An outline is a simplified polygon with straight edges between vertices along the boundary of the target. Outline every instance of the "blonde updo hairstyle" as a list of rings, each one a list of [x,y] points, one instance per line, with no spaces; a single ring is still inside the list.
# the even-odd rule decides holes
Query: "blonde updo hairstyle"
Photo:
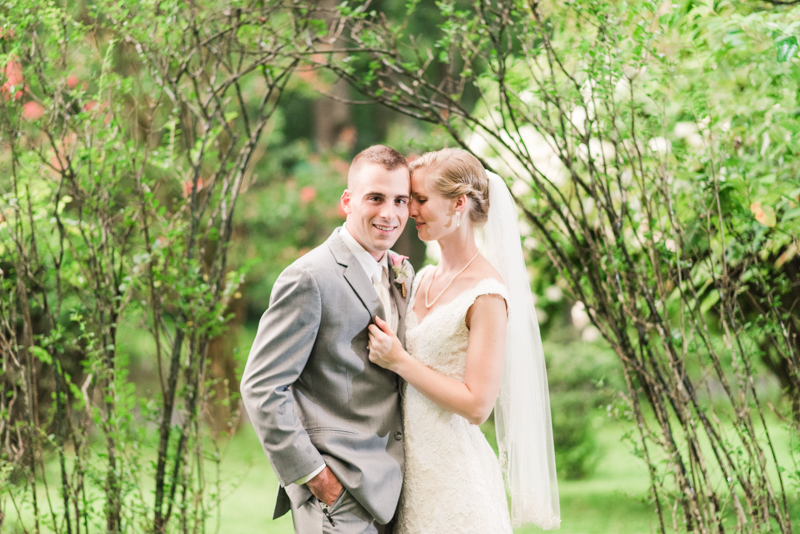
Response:
[[[466,194],[468,201],[468,217],[474,226],[481,226],[488,220],[489,202],[489,181],[485,169],[477,158],[465,150],[454,148],[446,148],[438,151],[425,153],[410,163],[409,168],[412,174],[415,170],[425,168],[430,171],[430,185],[432,190],[448,199],[456,199]]]

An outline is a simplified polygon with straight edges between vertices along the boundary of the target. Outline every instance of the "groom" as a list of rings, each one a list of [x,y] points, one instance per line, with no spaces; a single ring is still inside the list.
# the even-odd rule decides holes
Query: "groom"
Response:
[[[289,266],[275,282],[267,311],[263,315],[243,374],[241,389],[244,405],[280,483],[273,519],[292,510],[295,533],[384,533],[395,512],[402,484],[403,434],[397,376],[369,362],[368,327],[378,315],[393,326],[401,342],[404,338],[404,321],[412,274],[410,263],[388,251],[403,231],[408,218],[410,179],[406,159],[395,150],[378,144],[359,153],[352,162],[341,202],[347,216],[345,226],[336,229],[327,241]]]

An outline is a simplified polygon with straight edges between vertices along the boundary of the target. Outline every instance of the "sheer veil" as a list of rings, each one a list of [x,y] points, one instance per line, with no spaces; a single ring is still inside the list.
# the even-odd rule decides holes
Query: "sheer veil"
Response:
[[[545,530],[558,529],[560,525],[560,511],[554,454],[553,438],[547,378],[542,345],[520,239],[516,205],[503,179],[497,175],[487,171],[490,185],[489,192],[490,205],[488,221],[484,227],[484,242],[483,253],[504,280],[510,296],[508,304],[508,325],[503,376],[499,395],[495,407],[496,430],[502,468],[511,497],[511,516],[514,526],[532,523]]]

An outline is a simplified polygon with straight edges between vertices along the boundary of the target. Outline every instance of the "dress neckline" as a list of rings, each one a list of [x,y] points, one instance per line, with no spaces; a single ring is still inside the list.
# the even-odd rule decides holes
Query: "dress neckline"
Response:
[[[416,295],[420,288],[424,276],[420,276],[416,289],[412,293],[409,305],[410,310],[414,317],[415,323],[411,329],[421,326],[428,318],[439,310],[448,306],[459,300],[466,293],[473,291],[486,281],[494,281],[504,287],[504,284],[495,278],[484,278],[478,281],[473,287],[462,290],[459,294],[450,301],[435,307],[434,309],[430,311],[420,320],[415,310]],[[417,274],[423,275],[424,269]]]

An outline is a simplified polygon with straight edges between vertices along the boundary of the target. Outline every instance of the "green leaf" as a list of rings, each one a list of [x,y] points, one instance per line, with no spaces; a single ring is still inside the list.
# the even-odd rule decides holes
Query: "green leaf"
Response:
[[[44,349],[40,347],[36,346],[30,347],[30,352],[42,362],[46,364],[52,364],[52,358],[50,354]]]
[[[786,62],[792,59],[796,55],[798,48],[798,42],[795,36],[789,36],[791,37],[786,37],[776,42],[777,62]]]
[[[700,307],[703,314],[707,313],[709,309],[715,305],[720,299],[719,291],[711,291],[707,297],[703,299]]]
[[[789,211],[785,212],[785,213],[782,219],[783,222],[791,220],[798,218],[800,218],[800,207],[789,210]]]

